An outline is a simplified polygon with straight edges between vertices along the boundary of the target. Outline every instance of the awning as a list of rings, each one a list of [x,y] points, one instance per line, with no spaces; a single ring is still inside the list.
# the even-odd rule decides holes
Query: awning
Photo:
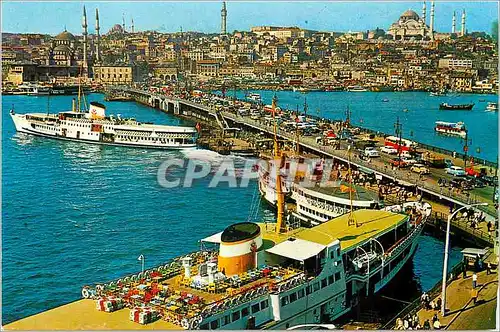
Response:
[[[466,248],[461,251],[461,252],[464,256],[475,257],[480,256],[484,256],[488,251],[488,249],[469,248]]]
[[[303,261],[318,254],[327,247],[326,246],[313,242],[305,240],[291,238],[265,251],[269,253],[275,254],[284,257],[290,258],[299,261]]]
[[[201,242],[217,243],[221,243],[221,236],[223,232],[219,232],[219,233],[214,234],[201,240]]]

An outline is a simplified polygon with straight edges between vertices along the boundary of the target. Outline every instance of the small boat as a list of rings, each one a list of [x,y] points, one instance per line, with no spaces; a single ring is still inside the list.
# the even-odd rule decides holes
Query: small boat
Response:
[[[352,92],[364,92],[369,91],[366,88],[358,85],[353,85],[355,86],[349,86],[347,87],[347,91]]]
[[[444,110],[472,110],[473,106],[474,108],[474,103],[468,104],[456,104],[454,105],[446,103],[442,103],[439,105],[439,109]]]
[[[484,99],[479,99],[479,102],[486,102],[486,100]]]
[[[440,134],[450,135],[464,137],[467,135],[467,130],[464,123],[462,122],[453,123],[449,122],[440,121],[436,121],[435,131]]]
[[[445,96],[446,94],[447,93],[441,92],[430,92],[430,96]]]
[[[486,108],[487,111],[498,111],[498,103],[493,102],[489,102]]]
[[[261,101],[261,97],[260,94],[255,93],[251,93],[247,95],[247,99],[255,101]]]
[[[381,101],[384,102],[389,102],[389,99],[385,98]]]
[[[403,109],[403,112],[409,112],[409,109],[405,109],[407,108]]]

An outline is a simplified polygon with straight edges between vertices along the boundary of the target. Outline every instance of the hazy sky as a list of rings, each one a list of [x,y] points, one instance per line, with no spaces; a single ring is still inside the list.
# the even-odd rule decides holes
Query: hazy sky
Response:
[[[4,0],[1,5],[2,13],[2,32],[36,32],[54,34],[61,32],[66,25],[67,30],[75,34],[81,34],[81,24],[82,6],[86,5],[89,28],[89,32],[93,32],[95,23],[95,8],[99,9],[101,33],[106,33],[114,24],[121,23],[124,14],[128,30],[133,17],[136,31],[153,29],[165,32],[179,31],[181,26],[183,31],[220,32],[220,11],[222,2],[208,1],[189,2],[109,1],[62,2],[36,1],[25,2]],[[361,31],[379,27],[386,30],[406,9],[412,9],[421,15],[422,11],[422,2],[331,1],[273,2],[245,1],[227,1],[228,18],[227,23],[227,31],[240,30],[248,30],[255,25],[273,25],[296,26],[315,30],[330,31]],[[490,34],[493,21],[498,18],[498,2],[494,1],[489,2],[469,1],[465,2],[435,1],[435,30],[439,32],[451,32],[452,11],[457,11],[457,30],[460,31],[461,13],[464,8],[467,14],[466,26],[468,31],[484,31]],[[430,1],[427,1],[427,25],[430,17]]]

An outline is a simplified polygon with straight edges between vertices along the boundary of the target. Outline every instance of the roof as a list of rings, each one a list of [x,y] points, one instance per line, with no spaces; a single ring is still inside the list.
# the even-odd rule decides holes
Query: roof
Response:
[[[265,226],[260,225],[264,238],[268,238],[276,243],[280,243],[286,241],[290,236],[323,245],[328,245],[336,240],[340,241],[342,251],[359,245],[374,237],[384,234],[406,221],[408,215],[393,213],[388,211],[364,209],[360,209],[353,212],[354,219],[357,221],[358,226],[352,226],[348,225],[349,214],[345,214],[326,222],[312,228],[302,228],[292,231],[287,234],[281,234],[279,235],[274,232],[274,228],[266,232]]]
[[[56,46],[53,50],[53,51],[60,52],[69,52],[71,51],[69,47],[66,45],[60,45]]]
[[[461,253],[465,256],[472,256],[476,257],[477,255],[482,256],[484,256],[488,251],[488,249],[487,248],[483,249],[473,248],[466,248],[461,251]]]
[[[401,16],[401,17],[410,18],[414,18],[418,19],[419,18],[418,14],[414,11],[410,9],[408,9],[408,10],[404,12]]]
[[[75,39],[74,35],[69,32],[65,31],[63,31],[54,38],[57,40],[75,40]]]
[[[214,234],[205,238],[201,240],[201,242],[216,243],[221,243],[221,236],[223,232],[219,232],[219,233]]]
[[[289,239],[283,242],[278,244],[271,248],[266,250],[267,252],[299,261],[303,261],[318,254],[327,247],[321,244],[305,240],[293,238],[289,238]]]

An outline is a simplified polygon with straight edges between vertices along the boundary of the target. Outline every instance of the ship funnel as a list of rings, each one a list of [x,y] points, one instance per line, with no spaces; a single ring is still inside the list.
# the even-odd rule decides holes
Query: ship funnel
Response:
[[[105,117],[105,111],[106,107],[102,104],[97,102],[90,102],[90,106],[88,116],[93,119],[101,119]]]
[[[191,257],[186,257],[182,259],[182,266],[184,267],[185,271],[184,275],[186,279],[187,279],[191,277],[191,273],[192,259]]]
[[[208,280],[209,284],[213,284],[215,281],[215,274],[217,271],[217,264],[212,262],[207,264],[207,268]]]
[[[257,224],[249,222],[244,222],[231,225],[224,230],[221,236],[221,241],[218,259],[219,270],[223,272],[228,277],[246,272],[256,267],[256,253],[262,245],[262,238],[260,228]]]

